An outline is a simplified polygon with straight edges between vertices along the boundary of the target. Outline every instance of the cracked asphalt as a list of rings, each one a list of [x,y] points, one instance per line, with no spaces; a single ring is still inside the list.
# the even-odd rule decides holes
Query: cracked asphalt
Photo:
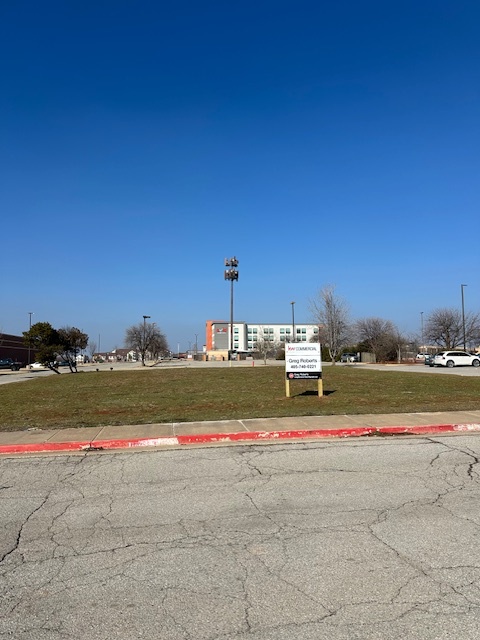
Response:
[[[142,452],[103,453],[0,459],[0,637],[19,640],[110,639],[154,638],[164,640],[405,640],[477,640],[480,635],[480,435],[339,441]]]

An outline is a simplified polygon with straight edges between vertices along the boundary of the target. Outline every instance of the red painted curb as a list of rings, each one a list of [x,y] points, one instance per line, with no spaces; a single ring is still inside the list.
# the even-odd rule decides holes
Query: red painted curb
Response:
[[[159,437],[157,438],[146,438],[103,440],[68,442],[49,442],[6,445],[0,445],[0,454],[35,453],[41,453],[61,451],[91,451],[107,449],[118,449],[157,446],[174,445],[179,445],[177,437]]]
[[[438,433],[460,431],[480,431],[480,424],[456,425],[434,425],[406,427],[402,426],[384,427],[356,427],[340,429],[325,429],[257,432],[242,432],[227,434],[186,435],[178,436],[179,444],[184,445],[193,444],[231,442],[254,440],[306,439],[358,437],[377,435],[420,435],[430,433]]]
[[[171,446],[181,446],[198,444],[279,440],[289,440],[358,437],[381,435],[421,435],[452,432],[480,432],[480,424],[457,424],[418,426],[366,427],[355,427],[343,429],[328,429],[273,431],[240,432],[220,434],[219,433],[171,436],[162,437],[66,442],[53,442],[0,445],[0,455],[28,453],[66,452],[72,451],[81,452],[111,449],[124,449],[144,447]]]

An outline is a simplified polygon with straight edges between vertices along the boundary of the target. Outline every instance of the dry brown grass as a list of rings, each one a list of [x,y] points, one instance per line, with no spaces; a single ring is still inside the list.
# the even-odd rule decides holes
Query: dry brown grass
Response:
[[[253,368],[212,369],[178,369],[92,372],[48,377],[0,387],[0,430],[7,431],[35,427],[47,429],[88,426],[180,422],[261,417],[463,410],[480,409],[480,379],[461,376],[374,371],[351,367],[325,367],[324,372],[324,398],[315,396],[316,382],[300,381],[291,384],[293,398],[285,398],[285,375],[283,367],[259,367]]]

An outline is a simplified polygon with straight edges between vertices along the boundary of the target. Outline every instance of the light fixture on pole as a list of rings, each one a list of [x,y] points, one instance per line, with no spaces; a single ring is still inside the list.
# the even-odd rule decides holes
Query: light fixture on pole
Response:
[[[225,280],[229,280],[231,284],[230,301],[230,341],[228,357],[230,361],[232,359],[233,345],[233,317],[234,319],[233,310],[233,282],[238,280],[239,274],[237,268],[239,260],[234,256],[233,258],[225,259],[225,266],[230,268],[225,270],[224,274]]]
[[[29,333],[28,348],[28,367],[26,368],[30,369],[31,361],[31,337]],[[29,314],[29,332],[31,331],[32,323],[32,315],[34,315],[34,312],[28,312]]]
[[[142,358],[142,365],[145,365],[146,345],[146,319],[150,319],[152,317],[148,315],[143,315],[143,337],[142,354],[141,352]]]
[[[424,330],[423,317],[424,311],[420,312],[421,320],[421,343],[420,350],[421,348],[421,353],[423,353],[425,352],[424,345]]]
[[[464,299],[464,287],[468,286],[465,284],[461,284],[461,291],[462,313],[462,317],[463,339],[463,347],[465,351],[466,349],[466,335],[465,320]]]
[[[295,301],[293,301],[290,303],[292,307],[292,342],[295,342],[295,318],[294,309]]]

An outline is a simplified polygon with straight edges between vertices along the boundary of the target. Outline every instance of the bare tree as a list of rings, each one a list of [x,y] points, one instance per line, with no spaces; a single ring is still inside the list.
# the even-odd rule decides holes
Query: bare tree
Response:
[[[355,324],[359,341],[364,343],[367,348],[373,353],[376,361],[388,360],[392,349],[397,353],[398,338],[399,332],[395,325],[390,321],[375,317],[359,319]]]
[[[89,340],[87,347],[88,347],[88,351],[90,359],[93,363],[93,357],[97,350],[97,344],[95,341]]]
[[[310,312],[319,328],[319,333],[318,340],[328,348],[329,354],[333,365],[336,361],[343,347],[348,344],[350,337],[349,311],[346,302],[335,294],[335,287],[331,285],[327,285],[320,290],[315,298],[310,300]]]
[[[165,356],[169,350],[167,341],[165,335],[155,326],[154,326],[151,333],[151,337],[150,341],[149,350],[151,356],[153,360],[158,360],[161,356]]]
[[[432,342],[447,349],[453,349],[463,344],[463,320],[461,312],[454,308],[441,308],[433,311],[427,318],[425,326],[425,337]],[[477,343],[480,339],[480,314],[468,313],[465,316],[465,339],[467,344],[472,343]]]
[[[145,367],[145,361],[148,355],[152,357],[164,352],[168,351],[168,346],[166,338],[162,332],[158,328],[155,323],[149,323],[141,322],[136,325],[132,325],[126,330],[125,341],[126,346],[137,351],[140,355],[142,363]]]
[[[273,334],[268,333],[260,326],[258,337],[255,343],[255,350],[263,359],[266,366],[268,356],[269,357],[275,357],[280,347],[280,343],[273,338]]]
[[[412,346],[412,338],[403,333],[395,327],[395,331],[392,335],[392,340],[391,344],[392,348],[392,353],[394,349],[398,364],[400,364],[402,360],[402,353],[405,355]]]

